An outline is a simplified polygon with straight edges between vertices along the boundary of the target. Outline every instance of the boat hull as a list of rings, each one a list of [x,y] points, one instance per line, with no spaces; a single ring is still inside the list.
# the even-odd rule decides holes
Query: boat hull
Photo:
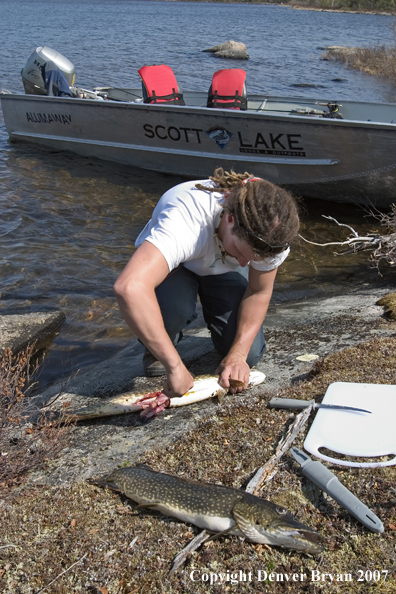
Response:
[[[359,117],[368,119],[332,119],[314,116],[293,114],[290,106],[308,101],[304,99],[290,101],[285,111],[251,109],[247,111],[212,109],[199,105],[147,105],[140,102],[113,101],[11,94],[0,96],[7,130],[11,141],[23,141],[156,171],[182,175],[193,178],[206,178],[218,166],[239,171],[247,171],[284,186],[303,196],[350,203],[367,204],[386,208],[396,201],[396,123],[396,104],[373,104],[373,116],[384,121],[369,121],[370,104],[346,104],[346,111],[354,109]],[[193,93],[191,103],[203,101],[203,97]],[[319,100],[312,100],[312,105],[319,104]]]

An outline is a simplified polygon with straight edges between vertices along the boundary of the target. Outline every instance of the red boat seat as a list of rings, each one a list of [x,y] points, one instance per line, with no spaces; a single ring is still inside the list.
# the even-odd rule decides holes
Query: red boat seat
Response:
[[[144,66],[137,71],[142,78],[143,92],[143,99],[144,103],[162,103],[166,102],[181,105],[185,105],[182,94],[179,87],[172,69],[168,65],[161,65]]]
[[[230,109],[247,110],[246,87],[245,85],[246,73],[243,69],[224,69],[216,72],[213,76],[212,83],[208,93],[207,107],[214,107]]]

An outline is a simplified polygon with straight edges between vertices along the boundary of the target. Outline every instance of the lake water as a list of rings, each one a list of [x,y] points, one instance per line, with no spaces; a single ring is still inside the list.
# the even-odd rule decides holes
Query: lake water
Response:
[[[394,44],[393,17],[294,10],[284,6],[118,0],[0,0],[2,39],[0,47],[1,89],[23,91],[20,72],[32,51],[39,45],[46,45],[59,51],[75,64],[76,83],[83,87],[110,85],[131,87],[141,85],[137,70],[144,64],[165,63],[174,68],[179,84],[186,89],[208,89],[214,72],[223,67],[243,67],[247,72],[247,92],[308,96],[325,96],[336,100],[396,101],[396,89],[390,82],[347,69],[341,64],[320,60],[323,47],[334,45],[367,46]],[[67,319],[52,347],[42,375],[43,386],[61,375],[107,358],[131,340],[131,334],[121,316],[112,292],[113,283],[132,253],[134,239],[147,220],[161,193],[182,179],[24,145],[10,145],[0,113],[0,313],[58,308],[66,313]],[[377,272],[368,269],[367,254],[341,258],[324,249],[302,245],[296,248],[279,271],[275,293],[276,300],[316,295],[349,288],[353,282],[378,282]],[[340,229],[320,216],[328,213],[363,233],[374,226],[361,209],[312,200],[304,202],[303,234],[326,241],[340,237]],[[249,61],[223,61],[201,51],[230,39],[245,42],[250,55]]]

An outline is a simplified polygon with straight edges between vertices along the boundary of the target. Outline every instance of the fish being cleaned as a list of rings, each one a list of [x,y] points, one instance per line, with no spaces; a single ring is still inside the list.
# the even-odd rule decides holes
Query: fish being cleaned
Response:
[[[323,551],[322,536],[307,526],[297,521],[285,508],[239,489],[182,479],[171,475],[155,471],[145,465],[116,469],[102,481],[89,481],[121,492],[134,501],[141,507],[147,507],[215,533],[224,533],[241,536],[252,542],[279,546],[294,549],[313,554],[317,554]]]
[[[160,391],[143,394],[128,392],[87,407],[72,411],[65,410],[60,413],[49,411],[53,421],[60,418],[64,421],[78,421],[136,412],[141,412],[141,417],[150,418],[168,407],[179,407],[217,396],[220,402],[229,391],[218,383],[219,376],[204,375],[196,378],[193,386],[187,393],[180,397],[170,398]],[[249,387],[263,382],[265,378],[264,373],[255,370],[250,372],[249,381]],[[232,387],[242,387],[243,383],[237,380],[229,379]]]

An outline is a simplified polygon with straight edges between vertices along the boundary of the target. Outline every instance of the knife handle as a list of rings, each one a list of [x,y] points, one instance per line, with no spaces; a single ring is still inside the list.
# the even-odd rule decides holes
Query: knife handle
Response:
[[[268,408],[300,410],[306,408],[310,405],[312,401],[308,401],[299,399],[275,398],[272,398],[267,405]]]

